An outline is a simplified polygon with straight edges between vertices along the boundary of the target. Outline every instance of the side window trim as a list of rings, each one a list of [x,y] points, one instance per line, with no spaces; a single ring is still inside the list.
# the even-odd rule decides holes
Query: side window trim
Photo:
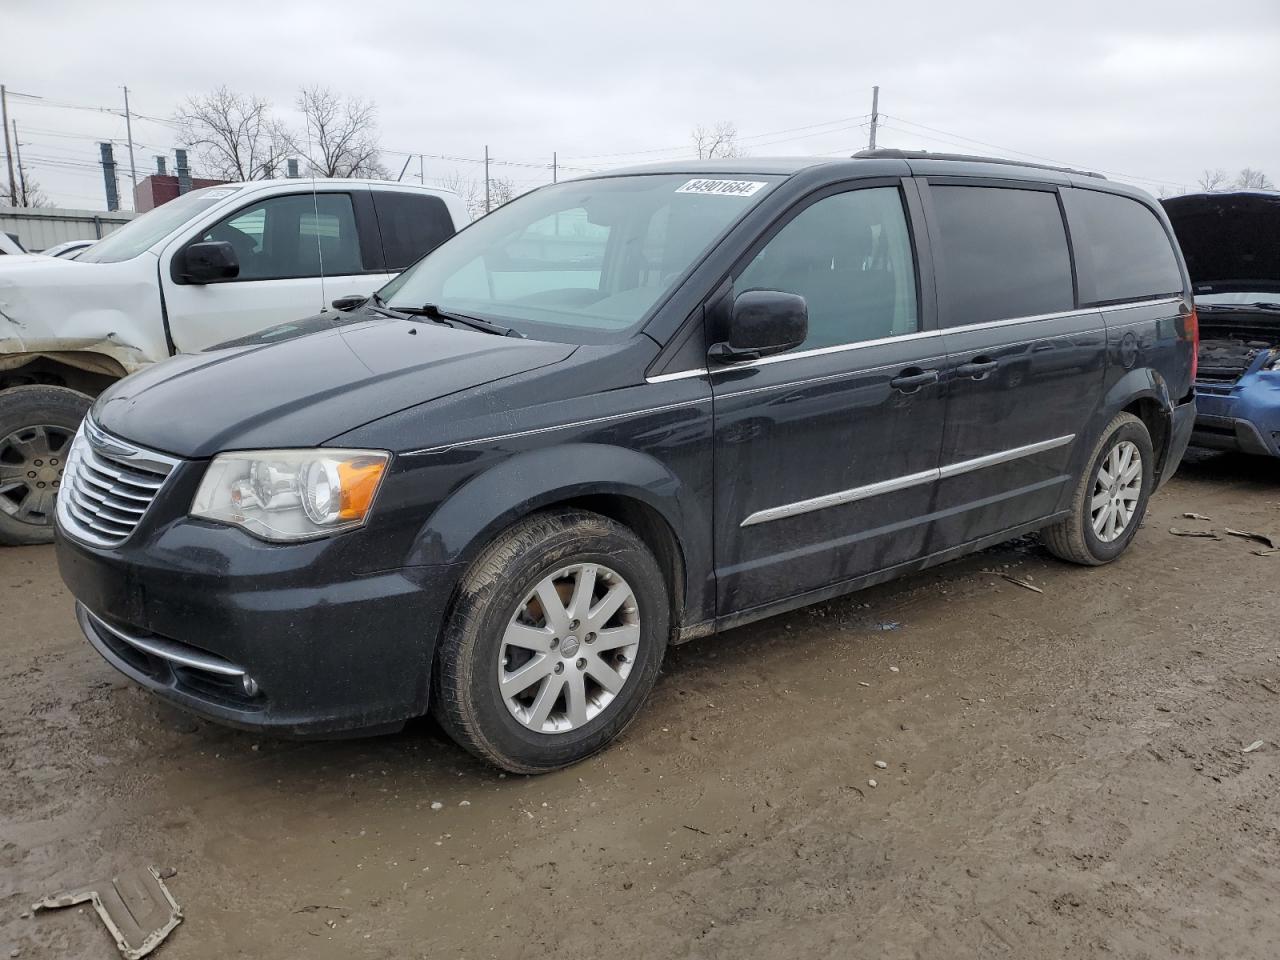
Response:
[[[853,179],[826,184],[799,198],[778,215],[735,260],[715,289],[719,293],[725,281],[734,284],[759,253],[798,217],[816,204],[832,197],[864,190],[893,187],[898,195],[911,249],[916,301],[916,330],[881,338],[791,351],[758,361],[736,364],[731,369],[743,368],[766,362],[778,362],[918,337],[929,332],[925,323],[926,313],[922,288],[922,254],[912,207],[909,199],[910,191],[906,177],[880,177],[869,179]],[[706,320],[710,323],[712,311],[708,310]]]
[[[201,237],[217,226],[234,218],[246,210],[276,200],[297,197],[312,198],[312,190],[299,190],[294,192],[274,194],[247,200],[241,205],[223,213],[214,220],[197,229],[195,233],[179,243],[170,258],[170,279],[177,285],[191,285],[181,275],[178,268],[181,259],[188,247],[201,241]],[[360,275],[385,272],[368,268],[364,261],[364,244],[361,231],[357,200],[351,188],[338,191],[330,190],[316,191],[316,195],[331,196],[347,196],[351,202],[363,268]],[[264,282],[291,279],[314,279],[318,277],[304,276],[277,276],[229,279],[209,281],[206,286],[226,284]],[[331,274],[326,271],[325,276],[348,276],[353,274]]]
[[[716,373],[813,356],[882,345],[886,343],[937,335],[937,299],[932,274],[932,258],[920,196],[915,179],[906,175],[841,180],[820,185],[792,201],[771,220],[732,261],[704,298],[699,308],[692,313],[675,333],[646,375],[646,382],[653,383],[707,376]],[[688,341],[687,327],[695,325],[701,329],[700,341],[710,343],[709,324],[714,323],[713,305],[725,295],[727,285],[731,294],[733,282],[761,250],[798,215],[820,200],[839,194],[885,187],[898,188],[912,253],[916,287],[917,331],[880,339],[795,351],[727,367],[711,369],[707,367],[704,354],[698,367],[676,366],[670,362],[677,353],[669,344]]]
[[[1100,310],[1111,309],[1128,305],[1138,306],[1149,303],[1186,302],[1186,290],[1151,293],[1119,298],[1084,300],[1077,275],[1077,306],[1083,309]],[[1168,242],[1177,250],[1177,240],[1166,220],[1151,205],[1136,197],[1096,188],[1091,185],[1073,183],[1064,188],[1076,191],[1089,192],[1120,197],[1130,201],[1145,209],[1159,225]],[[1064,220],[1073,257],[1073,274],[1075,270],[1075,247],[1073,239],[1073,224],[1066,207],[1067,197],[1061,188],[1059,194]]]
[[[1067,246],[1072,288],[1072,306],[1066,310],[944,327],[941,303],[937,304],[937,321],[940,329],[951,331],[981,329],[988,327],[1056,318],[1078,312],[1093,312],[1095,305],[1081,306],[1075,252],[1061,189],[1068,185],[1055,182],[983,177],[941,176],[916,177],[921,198],[925,228],[930,234],[931,265],[934,277],[943,273],[945,256],[942,244],[934,238],[939,235],[939,223],[933,201],[932,187],[980,187],[1049,193],[1054,196]]]

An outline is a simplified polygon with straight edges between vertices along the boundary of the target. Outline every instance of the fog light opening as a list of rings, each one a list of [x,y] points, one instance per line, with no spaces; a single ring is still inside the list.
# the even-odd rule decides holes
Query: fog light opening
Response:
[[[258,695],[260,689],[257,681],[250,676],[246,674],[242,676],[242,686],[245,694],[250,697],[254,697]]]

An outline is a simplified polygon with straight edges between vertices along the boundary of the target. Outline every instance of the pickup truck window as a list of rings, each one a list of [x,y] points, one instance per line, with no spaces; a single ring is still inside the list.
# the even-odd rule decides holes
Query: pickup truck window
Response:
[[[136,257],[198,215],[237,191],[239,187],[213,187],[190,192],[141,215],[97,242],[78,257],[76,262],[116,263]]]
[[[540,189],[508,203],[454,236],[386,286],[380,294],[391,306],[414,310],[426,304],[503,323],[535,338],[581,343],[609,342],[628,335],[707,249],[779,182],[776,176],[698,178],[685,174],[649,174],[570,181]]]
[[[199,239],[207,241],[226,241],[235,249],[241,270],[233,282],[257,281],[272,279],[317,277],[323,273],[328,276],[364,273],[351,198],[346,193],[307,193],[274,197],[241,209],[208,229]]]
[[[375,189],[372,195],[388,272],[402,270],[441,243],[455,232],[451,216],[444,202],[435,196]]]

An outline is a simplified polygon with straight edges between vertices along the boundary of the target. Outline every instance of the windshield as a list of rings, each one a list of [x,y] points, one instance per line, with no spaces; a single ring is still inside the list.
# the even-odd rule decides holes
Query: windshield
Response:
[[[392,281],[380,293],[391,308],[416,309],[431,303],[444,311],[472,315],[508,325],[532,337],[579,343],[609,342],[636,327],[713,242],[766,194],[778,177],[753,176],[749,179],[692,178],[687,175],[639,175],[568,182],[539,189],[502,207],[460,232]]]
[[[239,190],[237,186],[207,188],[192,191],[141,215],[95,243],[76,258],[77,262],[115,263],[134,258],[199,214]]]

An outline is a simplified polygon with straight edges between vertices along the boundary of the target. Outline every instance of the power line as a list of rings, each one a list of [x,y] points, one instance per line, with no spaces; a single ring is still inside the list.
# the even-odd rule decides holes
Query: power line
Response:
[[[957,134],[911,121],[901,117],[893,116],[894,120],[947,137],[1032,159],[1063,166],[1079,168],[1088,168],[1096,171],[1125,179],[1182,187],[1181,183],[1164,179],[1130,174],[1101,168],[1088,164],[1077,164],[1041,155],[1018,150],[1005,146]],[[920,137],[912,131],[899,129],[899,132]],[[950,142],[954,147],[962,144]],[[881,117],[891,116],[882,112]],[[937,142],[948,143],[946,139]]]

